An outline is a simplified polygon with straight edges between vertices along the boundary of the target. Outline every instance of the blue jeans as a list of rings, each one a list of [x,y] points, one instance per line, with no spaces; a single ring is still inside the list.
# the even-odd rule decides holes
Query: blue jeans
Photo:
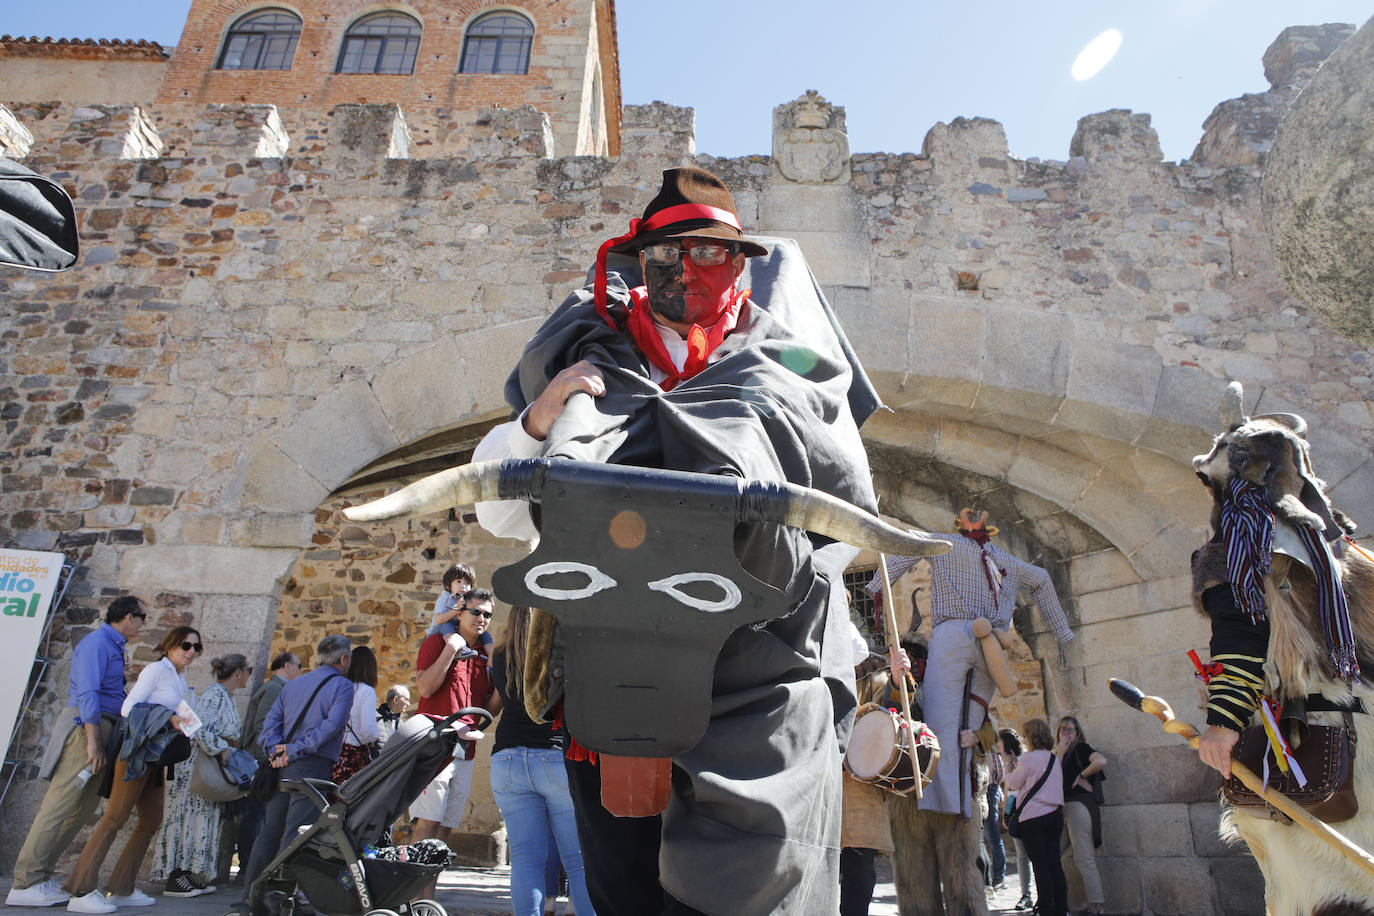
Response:
[[[490,772],[493,795],[506,822],[511,862],[511,896],[513,912],[518,916],[542,916],[545,896],[545,868],[553,837],[568,878],[571,899],[578,914],[595,914],[586,886],[575,818],[561,750],[518,747],[504,749],[492,754]]]
[[[1006,861],[1004,845],[998,824],[999,811],[1002,800],[1002,791],[1000,786],[988,786],[987,797],[989,805],[989,815],[984,824],[984,838],[991,858],[990,867],[990,883],[994,885],[1001,884],[1004,878]]]
[[[244,903],[251,902],[252,885],[281,850],[296,840],[299,828],[314,821],[319,815],[318,809],[304,793],[279,790],[265,806],[264,817],[244,872]],[[312,755],[291,762],[281,769],[282,780],[311,778],[328,779],[332,765],[327,758]]]

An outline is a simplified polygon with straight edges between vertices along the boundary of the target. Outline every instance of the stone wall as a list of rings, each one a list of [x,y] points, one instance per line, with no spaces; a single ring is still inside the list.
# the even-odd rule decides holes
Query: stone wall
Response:
[[[460,557],[487,575],[520,545],[488,541],[464,514],[350,531],[336,511],[369,491],[368,474],[430,445],[455,460],[505,410],[500,387],[524,340],[581,277],[600,240],[620,231],[658,187],[661,169],[694,161],[720,173],[734,188],[744,222],[762,234],[796,236],[887,405],[863,430],[885,512],[907,523],[944,530],[963,504],[989,508],[1007,549],[1049,569],[1079,636],[1060,648],[1030,608],[1018,610],[1016,625],[1044,685],[1043,713],[1075,713],[1111,762],[1103,862],[1111,912],[1257,913],[1253,864],[1215,841],[1216,781],[1182,745],[1105,693],[1107,676],[1129,678],[1197,721],[1187,649],[1206,647],[1207,624],[1188,607],[1188,553],[1206,536],[1207,504],[1187,461],[1209,445],[1225,380],[1245,382],[1248,410],[1300,410],[1312,422],[1316,469],[1355,518],[1374,518],[1370,351],[1327,329],[1279,281],[1258,215],[1258,162],[1204,136],[1208,162],[1163,163],[1148,116],[1115,110],[1083,118],[1066,162],[1010,159],[998,124],[968,118],[932,127],[920,154],[851,154],[840,110],[812,93],[781,107],[773,155],[723,159],[695,155],[691,110],[659,104],[624,109],[621,157],[555,157],[549,117],[533,109],[484,110],[453,129],[461,156],[430,158],[395,106],[343,105],[315,112],[309,128],[267,106],[115,106],[6,102],[24,132],[24,164],[65,183],[79,205],[84,252],[80,269],[58,276],[0,273],[1,540],[19,547],[63,550],[80,564],[53,648],[62,658],[111,596],[127,589],[152,598],[159,614],[145,644],[174,622],[195,621],[212,647],[266,660],[270,642],[303,647],[337,626],[386,649],[387,675],[401,676],[443,564]],[[34,761],[66,679],[59,664],[22,739],[24,760]],[[43,790],[27,770],[6,803],[6,820],[23,823]],[[1209,134],[1241,123],[1266,96],[1236,100],[1209,122]],[[0,861],[11,861],[20,838],[0,838]],[[474,810],[470,830],[488,830],[491,811]],[[1300,31],[1290,41],[1335,41]]]

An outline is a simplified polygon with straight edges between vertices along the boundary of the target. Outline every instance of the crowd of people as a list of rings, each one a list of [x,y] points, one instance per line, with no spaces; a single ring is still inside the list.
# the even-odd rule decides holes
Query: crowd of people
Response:
[[[125,646],[141,632],[148,616],[142,600],[128,595],[110,602],[103,625],[77,644],[72,662],[67,705],[41,770],[51,783],[21,852],[6,903],[11,906],[66,906],[71,913],[110,913],[120,908],[153,906],[158,899],[134,886],[151,849],[149,876],[170,899],[208,895],[231,883],[242,888],[236,908],[248,911],[251,883],[317,812],[303,794],[279,792],[265,803],[250,794],[226,803],[201,796],[192,786],[198,756],[211,754],[225,764],[236,747],[251,753],[258,766],[280,768],[284,778],[323,778],[340,785],[368,764],[406,719],[413,703],[410,685],[393,684],[378,702],[378,655],[338,634],[320,640],[308,671],[293,651],[273,655],[267,677],[253,689],[241,716],[234,695],[249,686],[254,668],[243,654],[231,653],[210,660],[213,684],[197,693],[183,674],[206,650],[199,631],[187,626],[171,628],[157,645],[158,660],[145,667],[126,691]],[[565,881],[569,912],[593,913],[583,880],[581,856],[562,757],[567,733],[531,719],[523,708],[523,665],[530,617],[528,608],[513,607],[495,652],[489,631],[495,600],[467,565],[449,567],[416,660],[417,713],[440,719],[469,706],[500,714],[492,750],[492,790],[508,826],[514,913],[543,916]],[[480,731],[473,715],[461,719],[456,756],[410,806],[411,840],[446,839],[458,827],[467,806]],[[68,877],[59,881],[55,866],[104,796],[104,812]],[[138,819],[114,867],[101,882],[102,868],[120,830],[134,813]],[[420,895],[433,897],[433,884]]]

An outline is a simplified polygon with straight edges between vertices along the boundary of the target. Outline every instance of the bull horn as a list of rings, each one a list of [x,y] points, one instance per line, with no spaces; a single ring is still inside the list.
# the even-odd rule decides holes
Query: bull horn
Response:
[[[841,499],[823,492],[792,484],[783,484],[779,487],[786,493],[785,524],[828,537],[854,546],[888,554],[906,556],[934,556],[947,552],[951,545],[947,542],[916,531],[904,532],[873,515]]]
[[[384,497],[362,505],[344,509],[343,514],[349,521],[368,522],[405,516],[430,514],[475,502],[500,499],[499,488],[501,460],[494,460],[454,467],[428,476]]]
[[[1245,422],[1243,402],[1243,389],[1241,383],[1233,380],[1227,387],[1221,401],[1219,415],[1223,432],[1237,428]]]
[[[1257,415],[1249,419],[1267,419],[1288,427],[1296,435],[1305,439],[1308,427],[1304,418],[1299,415],[1287,412],[1276,412]]]

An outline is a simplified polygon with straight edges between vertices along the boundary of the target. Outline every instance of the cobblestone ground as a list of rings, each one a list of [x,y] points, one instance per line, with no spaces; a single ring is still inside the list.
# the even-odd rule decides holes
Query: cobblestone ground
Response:
[[[462,868],[447,870],[441,877],[436,898],[452,916],[496,916],[510,913],[509,867]],[[142,889],[154,896],[158,903],[143,910],[121,909],[121,913],[163,913],[190,916],[223,916],[239,896],[239,887],[223,888],[212,894],[188,899],[162,898],[157,887],[144,882]],[[897,916],[898,911],[890,861],[880,858],[878,866],[878,882],[869,916]],[[1015,914],[1014,905],[1020,893],[1013,873],[1011,880],[988,899],[992,914]],[[7,907],[2,912],[6,914],[66,912],[61,906],[48,909]],[[0,893],[7,893],[12,879],[7,876],[0,880]],[[562,915],[567,905],[566,901],[559,901],[557,912]]]

